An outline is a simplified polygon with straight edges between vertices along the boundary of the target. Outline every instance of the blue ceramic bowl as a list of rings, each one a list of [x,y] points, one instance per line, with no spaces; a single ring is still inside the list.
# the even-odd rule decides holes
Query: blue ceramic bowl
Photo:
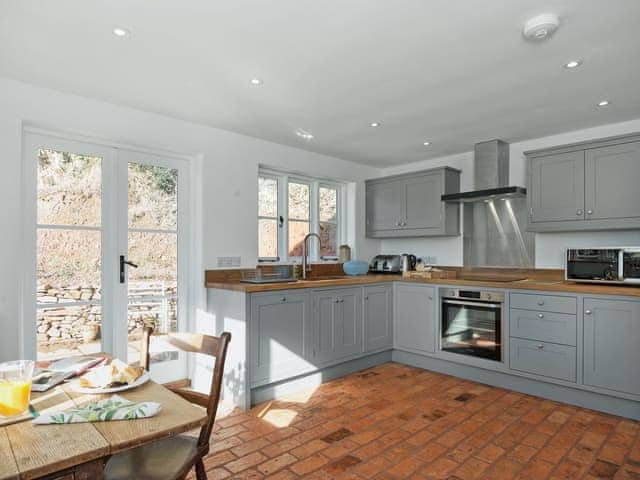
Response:
[[[367,274],[369,269],[369,265],[367,261],[353,260],[355,261],[350,261],[343,264],[343,270],[346,275],[350,275],[354,276],[357,275],[363,275]]]

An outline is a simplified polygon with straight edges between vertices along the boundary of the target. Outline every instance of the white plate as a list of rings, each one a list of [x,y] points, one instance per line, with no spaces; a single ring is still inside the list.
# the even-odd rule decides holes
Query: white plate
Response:
[[[69,383],[72,390],[79,393],[88,394],[104,394],[120,392],[132,389],[142,385],[149,381],[151,378],[148,372],[144,372],[136,381],[131,384],[124,385],[116,387],[108,388],[97,388],[83,387],[79,385],[79,380],[74,381]]]

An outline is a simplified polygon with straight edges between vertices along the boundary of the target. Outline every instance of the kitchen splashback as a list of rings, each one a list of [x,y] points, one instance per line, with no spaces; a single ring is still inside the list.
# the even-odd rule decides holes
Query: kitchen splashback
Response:
[[[503,199],[491,200],[485,202],[464,204],[463,253],[464,267],[484,266],[489,267],[523,267],[532,268],[535,264],[535,234],[526,231],[526,198]]]

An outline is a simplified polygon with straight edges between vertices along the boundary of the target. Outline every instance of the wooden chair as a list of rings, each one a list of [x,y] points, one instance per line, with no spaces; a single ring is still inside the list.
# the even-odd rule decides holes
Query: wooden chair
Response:
[[[219,401],[224,367],[228,345],[232,334],[225,332],[219,337],[186,333],[170,333],[163,340],[182,351],[200,353],[215,357],[215,362],[209,395],[180,388],[169,388],[190,402],[207,408],[207,421],[200,431],[199,437],[177,436],[171,437],[116,454],[107,461],[104,471],[104,480],[183,480],[194,466],[197,480],[206,480],[207,477],[202,458],[209,452],[209,440],[214,424]],[[149,370],[149,343],[152,330],[149,326],[143,332],[141,355],[141,366]]]

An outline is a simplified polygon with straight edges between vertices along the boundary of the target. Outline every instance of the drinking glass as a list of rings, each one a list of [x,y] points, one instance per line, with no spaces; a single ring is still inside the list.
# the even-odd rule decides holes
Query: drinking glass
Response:
[[[8,417],[20,415],[26,412],[29,406],[33,372],[34,368],[34,362],[30,360],[19,360],[0,363],[0,417]]]

